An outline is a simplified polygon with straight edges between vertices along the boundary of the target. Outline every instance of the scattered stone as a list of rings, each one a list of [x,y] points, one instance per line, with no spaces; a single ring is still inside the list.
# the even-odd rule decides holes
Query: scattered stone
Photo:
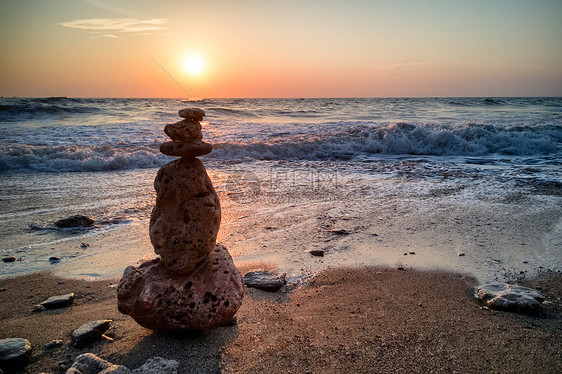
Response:
[[[285,285],[286,281],[284,273],[280,275],[273,273],[269,271],[253,271],[245,274],[244,277],[244,282],[246,286],[251,287],[270,292],[275,292]]]
[[[536,311],[545,299],[538,291],[528,288],[520,286],[501,283],[494,283],[492,284],[488,284],[478,287],[477,295],[480,300],[485,303],[485,305],[493,309],[497,309],[524,313],[529,312]]]
[[[63,340],[57,339],[49,342],[44,345],[44,348],[50,350],[50,349],[54,349],[62,346],[63,344]]]
[[[0,369],[7,372],[12,372],[10,371],[25,365],[30,359],[32,352],[32,348],[31,344],[28,340],[20,338],[9,338],[7,339],[0,339]]]
[[[8,290],[5,288],[0,288],[0,292],[4,292]]]
[[[415,255],[416,253],[417,252],[410,251],[409,254],[411,255]]]
[[[338,235],[349,235],[350,233],[344,229],[332,229],[329,231],[333,234]]]
[[[192,119],[196,121],[201,121],[205,115],[204,111],[198,108],[185,108],[187,109],[182,109],[178,111],[178,113],[179,117],[188,119]]]
[[[15,256],[10,256],[2,258],[2,261],[6,263],[15,262],[16,258]]]
[[[74,215],[67,218],[59,220],[55,222],[55,226],[61,228],[80,228],[93,226],[95,222],[92,218],[86,216],[80,215]]]
[[[308,252],[312,255],[315,256],[323,257],[325,252],[324,250],[312,250]]]
[[[152,374],[156,373],[161,374],[177,374],[178,367],[179,365],[177,361],[173,360],[167,360],[163,358],[159,357],[155,357],[146,361],[146,363],[141,367],[132,371],[133,374]]]
[[[66,372],[66,374],[96,374],[100,373],[107,374],[130,374],[131,372],[127,367],[120,365],[115,365],[109,362],[102,359],[91,353],[86,353],[77,357],[73,364]]]
[[[408,252],[404,252],[403,256],[404,254],[404,256],[408,255]]]
[[[58,257],[52,256],[49,258],[49,262],[52,263],[57,263],[61,261],[62,260]]]
[[[33,313],[37,313],[42,312],[47,310],[48,309],[44,306],[39,304],[34,306],[32,311]]]
[[[82,348],[87,346],[93,343],[98,340],[102,336],[104,332],[108,330],[112,321],[110,320],[98,320],[96,321],[92,321],[85,324],[76,329],[72,333],[72,337],[73,345],[78,348]]]
[[[87,243],[81,243],[81,248],[86,248],[91,246]]]
[[[401,266],[396,268],[396,269],[400,271],[405,271],[405,268]]]
[[[63,308],[72,305],[72,304],[74,300],[74,293],[69,293],[69,294],[54,296],[50,297],[46,300],[41,303],[41,306],[45,307],[46,309],[50,309]]]
[[[460,257],[465,256],[465,253],[458,253],[459,258]]]

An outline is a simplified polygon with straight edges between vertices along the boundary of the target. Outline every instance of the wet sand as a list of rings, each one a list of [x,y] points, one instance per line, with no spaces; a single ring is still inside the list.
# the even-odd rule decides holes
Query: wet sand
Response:
[[[263,373],[420,372],[466,373],[497,372],[553,373],[562,371],[562,275],[548,271],[534,279],[520,279],[520,283],[540,289],[552,304],[550,308],[536,315],[528,316],[488,310],[480,307],[473,296],[475,281],[472,277],[449,273],[369,268],[338,269],[321,272],[305,286],[276,293],[248,289],[235,325],[203,333],[167,335],[142,328],[127,316],[119,314],[116,307],[115,280],[87,281],[57,278],[45,272],[0,280],[0,337],[24,337],[33,344],[33,359],[22,373],[60,373],[81,353],[91,352],[114,363],[125,365],[132,369],[139,367],[150,357],[157,356],[177,360],[180,365],[179,373]],[[97,319],[110,319],[114,321],[107,338],[87,348],[77,349],[70,346],[70,332],[82,324]],[[74,291],[78,295],[73,307],[33,314],[32,307],[50,296]],[[63,347],[48,351],[43,348],[44,344],[54,339],[63,339]]]

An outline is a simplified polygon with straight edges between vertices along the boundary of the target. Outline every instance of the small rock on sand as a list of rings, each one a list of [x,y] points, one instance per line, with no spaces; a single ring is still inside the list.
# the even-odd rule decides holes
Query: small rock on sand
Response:
[[[50,297],[46,300],[41,303],[40,305],[47,309],[52,309],[63,308],[72,305],[72,304],[74,300],[74,293],[69,293],[69,294],[54,296]]]
[[[66,372],[66,374],[96,374],[101,372],[105,373],[118,374],[130,374],[131,372],[127,367],[120,365],[115,365],[109,362],[102,359],[91,353],[86,353],[77,357],[73,364]]]
[[[10,338],[6,339],[0,339],[0,369],[9,372],[26,364],[31,357],[32,349],[31,343],[28,340],[20,338]]]
[[[479,299],[492,309],[497,309],[518,312],[531,312],[537,310],[545,299],[544,296],[537,291],[532,289],[520,286],[501,283],[495,283],[491,284],[488,284],[478,287],[477,294]]]
[[[178,362],[174,360],[167,360],[163,358],[159,357],[155,357],[150,359],[141,367],[132,371],[133,374],[149,374],[153,373],[166,374],[177,374]]]
[[[246,286],[255,288],[260,289],[266,291],[275,292],[279,290],[286,282],[284,273],[280,275],[267,271],[252,271],[244,275],[244,282]]]
[[[57,340],[53,340],[45,344],[44,347],[46,349],[54,349],[62,346],[63,344],[63,340],[59,339],[55,339]]]
[[[93,343],[99,339],[109,328],[112,321],[110,320],[98,320],[89,322],[81,326],[77,329],[72,332],[72,339],[74,347],[81,348],[87,346]]]
[[[323,257],[325,252],[323,251],[325,250],[312,250],[308,252],[310,253],[310,254],[314,256],[316,256]]]
[[[55,226],[61,228],[72,228],[89,227],[94,225],[94,220],[89,217],[81,215],[74,215],[67,218],[59,220],[55,222]]]
[[[11,256],[7,257],[2,258],[2,261],[6,263],[15,262],[16,258],[17,257]]]

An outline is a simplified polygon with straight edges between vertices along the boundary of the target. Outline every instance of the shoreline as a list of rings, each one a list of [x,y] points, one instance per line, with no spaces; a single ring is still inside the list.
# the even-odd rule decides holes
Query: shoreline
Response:
[[[367,372],[373,370],[383,372],[479,372],[483,371],[544,373],[562,371],[562,363],[556,360],[562,350],[562,274],[547,271],[537,278],[521,278],[521,284],[537,288],[554,304],[537,315],[525,315],[489,310],[480,306],[472,295],[477,281],[470,276],[444,272],[390,269],[378,267],[340,268],[321,271],[304,286],[275,293],[270,293],[248,288],[235,325],[208,332],[170,335],[141,328],[128,316],[118,313],[115,289],[111,287],[117,280],[89,281],[59,278],[47,273],[38,273],[0,280],[0,317],[3,322],[0,328],[0,338],[21,337],[30,340],[33,346],[33,355],[30,363],[22,373],[63,372],[79,354],[91,352],[111,362],[135,369],[154,356],[177,360],[180,364],[178,373],[200,373],[321,372]],[[70,346],[70,332],[84,323],[99,319],[114,320],[106,338],[87,348],[77,349]],[[76,302],[69,308],[33,313],[33,306],[50,296],[76,292]],[[49,350],[42,346],[53,339],[63,339],[62,347]]]

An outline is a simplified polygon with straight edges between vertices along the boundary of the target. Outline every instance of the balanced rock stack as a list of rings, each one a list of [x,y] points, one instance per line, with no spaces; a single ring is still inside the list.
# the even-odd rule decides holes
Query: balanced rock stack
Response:
[[[118,307],[120,312],[129,315],[146,328],[168,331],[183,330],[209,330],[230,323],[241,304],[244,291],[243,279],[224,245],[215,244],[221,217],[219,199],[202,163],[196,156],[210,153],[213,146],[202,141],[200,122],[205,114],[201,109],[183,109],[178,112],[184,120],[174,124],[166,125],[164,131],[172,140],[161,145],[160,149],[163,154],[182,157],[165,165],[158,171],[154,184],[156,192],[156,203],[151,215],[149,233],[155,251],[160,257],[143,263],[136,267],[130,266],[126,268],[118,286]]]

